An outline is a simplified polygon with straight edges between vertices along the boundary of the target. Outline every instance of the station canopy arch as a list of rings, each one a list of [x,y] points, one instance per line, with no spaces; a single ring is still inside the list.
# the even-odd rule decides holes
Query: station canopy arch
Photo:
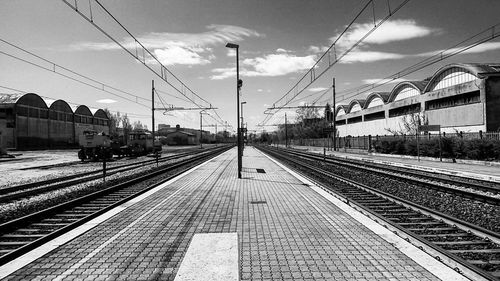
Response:
[[[392,102],[405,99],[410,97],[415,96],[421,95],[425,87],[426,83],[425,81],[404,81],[399,83],[394,87],[390,93],[388,98],[388,102]]]
[[[491,66],[484,64],[451,64],[441,68],[434,74],[425,88],[424,92],[429,92],[434,91],[453,86],[476,80],[476,79],[481,78],[481,73],[485,73],[492,72],[493,68]]]
[[[364,106],[366,101],[365,100],[355,99],[349,103],[347,113],[352,113],[357,112],[362,110]]]
[[[386,92],[374,92],[372,93],[371,93],[367,96],[365,104],[365,109],[374,107],[381,106],[387,103],[389,96],[390,93]]]
[[[342,116],[347,114],[348,106],[346,105],[337,105],[336,108],[335,113],[337,114],[334,116]]]

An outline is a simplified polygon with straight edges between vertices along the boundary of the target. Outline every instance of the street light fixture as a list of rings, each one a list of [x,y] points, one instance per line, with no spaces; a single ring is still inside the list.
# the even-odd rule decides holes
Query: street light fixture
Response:
[[[237,104],[236,102],[237,108],[237,132],[238,160],[238,178],[241,178],[242,163],[241,142],[240,121],[240,109],[239,111],[240,103],[239,99],[240,93],[240,89],[242,85],[242,81],[239,78],[239,45],[232,43],[227,43],[226,46],[227,48],[236,49],[236,67],[237,95]]]

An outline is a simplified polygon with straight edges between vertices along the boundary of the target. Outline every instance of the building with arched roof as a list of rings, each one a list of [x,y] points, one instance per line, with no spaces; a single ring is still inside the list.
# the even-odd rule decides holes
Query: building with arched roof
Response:
[[[53,101],[49,106],[49,133],[50,147],[63,147],[75,143],[74,119],[73,112],[69,104],[66,101],[58,99],[60,100]]]
[[[452,133],[456,131],[472,132],[485,131],[500,131],[500,63],[495,64],[450,64],[439,69],[429,78],[422,81],[406,81],[398,83],[389,93],[372,93],[368,95],[363,107],[359,100],[352,100],[346,105],[341,106],[337,105],[336,122],[339,136],[383,135],[391,132],[402,132],[403,119],[412,114],[421,114],[429,125],[440,125],[443,132],[448,132]]]
[[[109,121],[110,119],[105,111],[101,109],[97,109],[93,114],[93,122],[94,130],[98,131],[99,132],[104,132],[105,134],[109,134]]]
[[[78,136],[83,135],[83,132],[86,131],[93,130],[93,114],[89,108],[85,105],[78,105],[74,111],[74,118],[75,132],[76,140],[80,139],[79,138]]]
[[[95,116],[87,106],[83,105],[79,106],[73,110],[71,106],[63,100],[59,100],[45,99],[34,93],[26,94],[0,94],[0,145],[7,148],[22,149],[44,149],[52,147],[77,147],[78,134],[88,129],[102,131],[109,134],[109,118],[105,112],[101,109],[95,111]]]

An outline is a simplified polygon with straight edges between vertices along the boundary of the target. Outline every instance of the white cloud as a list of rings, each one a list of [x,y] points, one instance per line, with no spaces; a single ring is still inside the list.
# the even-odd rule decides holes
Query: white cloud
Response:
[[[340,63],[344,63],[365,62],[371,62],[383,60],[396,59],[400,59],[406,57],[407,55],[402,54],[382,52],[370,51],[351,51],[345,56],[340,61]]]
[[[317,88],[312,88],[308,89],[308,91],[313,92],[318,92],[323,91],[328,89],[329,88],[321,87],[315,87]]]
[[[118,102],[112,99],[100,99],[102,100],[98,100],[95,102],[99,103],[108,104],[114,103]]]
[[[440,29],[435,29],[419,25],[414,19],[389,20],[385,22],[359,44],[355,50],[342,57],[340,63],[370,62],[393,59],[400,59],[408,55],[395,53],[372,51],[367,49],[373,45],[379,45],[397,41],[401,41],[428,36],[434,33],[438,33]],[[362,24],[354,24],[340,39],[336,44],[337,55],[341,55],[345,50],[353,45],[366,35],[373,27],[373,23],[364,23]],[[310,46],[308,50],[313,53],[317,54],[326,52],[327,47]],[[337,33],[336,35],[330,38],[331,42],[335,41],[341,33]]]
[[[218,68],[212,69],[212,72],[216,74],[214,76],[213,74],[210,78],[210,79],[215,80],[219,80],[231,77],[236,77],[236,67],[232,67],[228,68]]]
[[[404,20],[403,18],[399,20],[388,20],[381,25],[372,33],[368,37],[364,39],[361,45],[372,44],[383,44],[396,41],[400,41],[428,36],[432,33],[438,32],[438,30],[423,26],[417,24],[415,20],[411,19]],[[354,24],[341,38],[337,44],[338,47],[344,48],[352,46],[356,42],[360,40],[364,36],[374,27],[373,23],[366,23],[362,24]],[[330,38],[330,42],[336,40],[340,33]]]
[[[316,56],[312,55],[301,57],[284,53],[272,54],[262,57],[258,57],[250,59],[245,59],[242,63],[244,67],[240,68],[240,75],[249,77],[266,76],[270,77],[286,75],[288,74],[310,69],[314,65]],[[216,74],[211,76],[211,80],[219,80],[236,76],[236,69],[234,66],[229,68],[216,68],[211,71]]]
[[[291,52],[291,51],[281,48],[276,49],[276,52],[279,53],[287,53]]]
[[[206,27],[208,31],[200,33],[168,33],[152,32],[144,35],[137,38],[145,47],[153,52],[157,56],[161,63],[166,65],[183,64],[192,65],[209,63],[214,59],[213,50],[210,46],[222,44],[229,42],[238,42],[243,40],[247,37],[262,37],[263,35],[253,30],[241,27],[229,25],[210,25]],[[105,43],[87,42],[83,42],[69,46],[73,50],[116,50],[122,48],[113,42]],[[135,48],[138,47],[135,41],[131,38],[127,38],[119,42],[126,48],[135,52]],[[151,63],[155,61],[151,58],[147,58],[146,62]]]
[[[263,89],[257,89],[257,92],[263,92]]]
[[[195,51],[189,48],[181,47],[177,46],[167,47],[168,48],[158,49],[154,50],[155,55],[162,64],[167,65],[183,64],[184,65],[202,65],[210,63],[209,58],[204,58],[199,54]]]
[[[234,49],[227,49],[227,56],[230,57],[236,57],[236,50]]]
[[[302,57],[286,54],[272,54],[262,57],[258,57],[251,59],[247,59],[243,60],[243,65],[248,66],[254,69],[246,71],[245,76],[280,76],[305,70],[310,69],[314,65],[316,56],[312,55]]]

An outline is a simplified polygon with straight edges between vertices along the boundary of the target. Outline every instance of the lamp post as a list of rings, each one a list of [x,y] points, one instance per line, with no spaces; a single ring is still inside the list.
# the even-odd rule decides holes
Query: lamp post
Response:
[[[241,178],[242,163],[241,146],[241,142],[240,121],[240,110],[239,112],[240,103],[239,98],[241,85],[242,83],[239,78],[239,45],[232,43],[227,43],[226,46],[227,48],[236,49],[236,59],[237,91],[237,104],[236,102],[237,108],[237,134],[238,158],[238,178]]]

